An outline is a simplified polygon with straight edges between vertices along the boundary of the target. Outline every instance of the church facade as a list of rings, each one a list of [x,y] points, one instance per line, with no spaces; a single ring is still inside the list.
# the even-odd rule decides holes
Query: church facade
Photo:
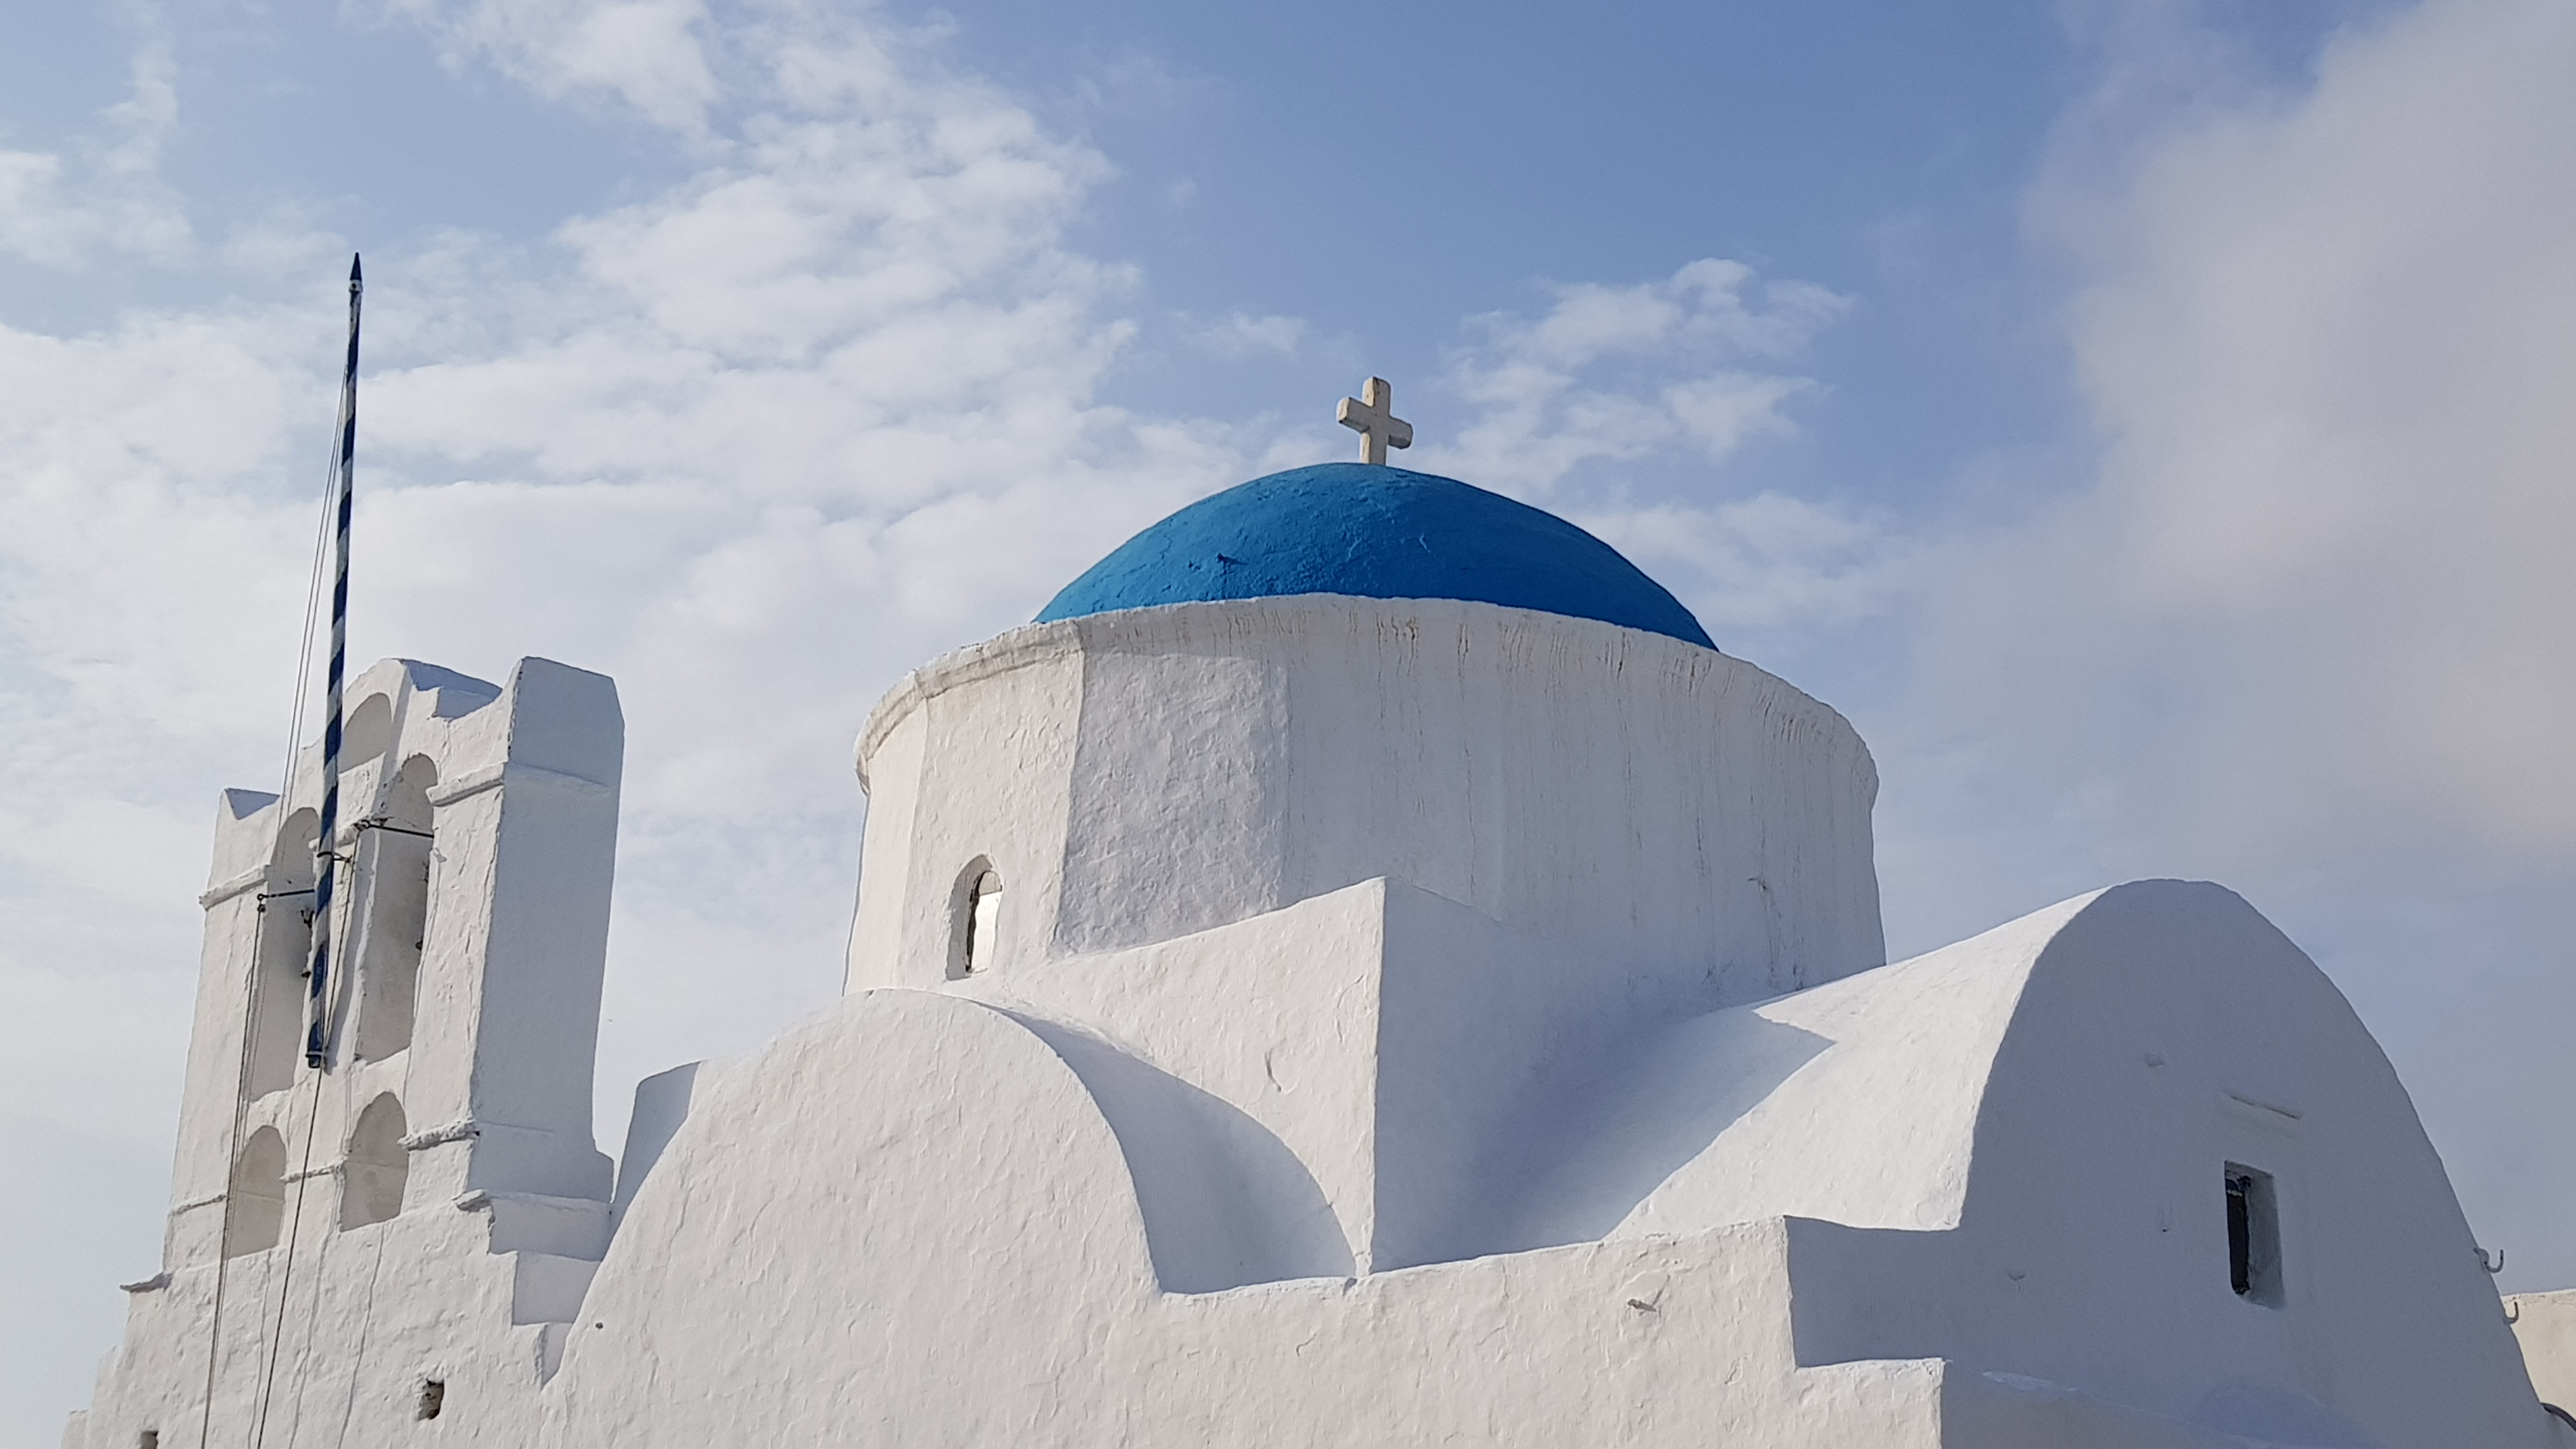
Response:
[[[1873,761],[1840,714],[1714,645],[1673,596],[1572,524],[1464,484],[1367,462],[1274,474],[1182,509],[1074,580],[1034,623],[921,667],[883,698],[856,746],[868,815],[845,998],[753,1056],[649,1078],[619,1162],[591,1143],[591,1094],[623,731],[608,679],[535,659],[498,686],[396,660],[357,681],[342,784],[358,818],[323,848],[348,901],[329,1071],[298,1056],[319,754],[283,800],[234,790],[219,808],[199,1000],[162,1272],[142,1281],[71,1449],[228,1443],[411,1446],[1582,1444],[1991,1449],[2535,1449],[2576,1444],[2576,1427],[2542,1402],[2441,1166],[2385,1056],[2315,964],[2235,894],[2206,883],[2139,881],[2076,898],[1928,955],[1886,964],[1872,848]]]

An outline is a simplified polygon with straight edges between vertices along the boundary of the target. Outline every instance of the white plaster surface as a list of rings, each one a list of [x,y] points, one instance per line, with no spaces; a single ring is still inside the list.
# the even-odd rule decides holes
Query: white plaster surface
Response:
[[[847,997],[757,1054],[648,1079],[614,1189],[583,1128],[616,784],[615,704],[604,680],[531,660],[503,692],[380,665],[389,769],[426,753],[440,783],[414,1039],[404,1054],[251,1095],[238,1120],[323,1144],[294,1245],[232,1258],[221,1334],[209,1328],[226,1191],[245,980],[263,924],[224,883],[276,875],[279,806],[234,794],[219,813],[206,974],[165,1277],[136,1286],[131,1332],[67,1444],[191,1443],[215,1340],[213,1442],[588,1446],[837,1444],[1978,1446],[1982,1449],[2539,1449],[2571,1442],[2531,1385],[2563,1382],[2576,1308],[2525,1298],[2510,1326],[2402,1086],[2333,985],[2244,901],[2211,884],[2147,881],[2079,897],[1913,961],[1880,965],[1867,752],[1839,715],[1747,664],[1654,635],[1480,605],[1293,599],[1183,606],[1029,627],[925,668],[888,695],[859,744],[872,797]],[[404,1211],[343,1232],[328,1158],[360,1107],[391,1090],[410,1114]],[[2223,1179],[2231,1164],[2269,1173],[2278,1201],[2279,1302],[2232,1290]],[[957,977],[958,881],[986,861],[1006,882],[991,965]],[[438,1419],[416,1417],[430,1379],[447,1386]]]
[[[2509,1295],[2504,1303],[2534,1387],[2541,1400],[2576,1415],[2576,1289]],[[2563,1431],[2569,1445],[2576,1446],[2576,1424],[2566,1424]]]
[[[1144,609],[1029,626],[923,667],[889,694],[867,724],[858,754],[871,799],[849,976],[854,989],[939,981],[957,872],[988,855],[1008,885],[1003,964],[1164,941],[1383,876],[1447,897],[1509,926],[1566,942],[1621,991],[1706,1004],[1757,999],[1884,961],[1869,817],[1878,781],[1864,745],[1839,714],[1753,666],[1681,641],[1606,624],[1483,604],[1310,596]]]

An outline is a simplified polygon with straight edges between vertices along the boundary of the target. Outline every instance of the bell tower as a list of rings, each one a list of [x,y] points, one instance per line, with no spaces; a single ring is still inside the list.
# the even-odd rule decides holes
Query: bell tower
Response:
[[[475,1193],[597,1205],[603,1231],[613,1167],[591,1142],[592,1083],[622,762],[622,715],[607,677],[532,657],[499,686],[415,661],[384,660],[353,681],[340,785],[351,808],[332,842],[313,840],[322,781],[318,747],[302,752],[287,797],[231,789],[219,809],[200,978],[163,1267],[173,1274],[272,1247],[294,1222],[352,1227]],[[332,985],[330,1062],[319,1074],[303,1062],[305,981],[317,865],[338,871],[332,942],[347,968]]]

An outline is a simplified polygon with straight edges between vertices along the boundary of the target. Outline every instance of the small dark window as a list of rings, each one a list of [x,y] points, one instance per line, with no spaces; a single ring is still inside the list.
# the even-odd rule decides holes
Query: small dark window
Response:
[[[2223,1170],[2231,1288],[2238,1296],[2266,1306],[2279,1307],[2283,1303],[2277,1206],[2273,1177],[2258,1170],[2230,1162]]]
[[[160,1449],[160,1436],[157,1429],[143,1429],[138,1436],[138,1449]]]
[[[417,1403],[417,1418],[421,1420],[437,1419],[442,1411],[446,1386],[442,1379],[424,1379],[420,1385]]]

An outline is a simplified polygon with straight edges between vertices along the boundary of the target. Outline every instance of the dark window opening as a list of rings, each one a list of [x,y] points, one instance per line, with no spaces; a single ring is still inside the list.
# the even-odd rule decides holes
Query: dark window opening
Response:
[[[2231,1288],[2239,1297],[2275,1308],[2282,1305],[2280,1251],[2277,1206],[2273,1178],[2256,1169],[2232,1163],[2225,1165],[2224,1184]]]
[[[2250,1214],[2247,1198],[2248,1180],[2231,1172],[2227,1177],[2225,1186],[2231,1286],[2234,1292],[2241,1296],[2248,1294],[2251,1287],[2250,1240]]]
[[[138,1436],[138,1449],[160,1449],[160,1436],[157,1429],[143,1429]]]
[[[442,1379],[426,1379],[420,1384],[417,1406],[417,1419],[430,1420],[438,1418],[442,1410],[446,1386]]]

